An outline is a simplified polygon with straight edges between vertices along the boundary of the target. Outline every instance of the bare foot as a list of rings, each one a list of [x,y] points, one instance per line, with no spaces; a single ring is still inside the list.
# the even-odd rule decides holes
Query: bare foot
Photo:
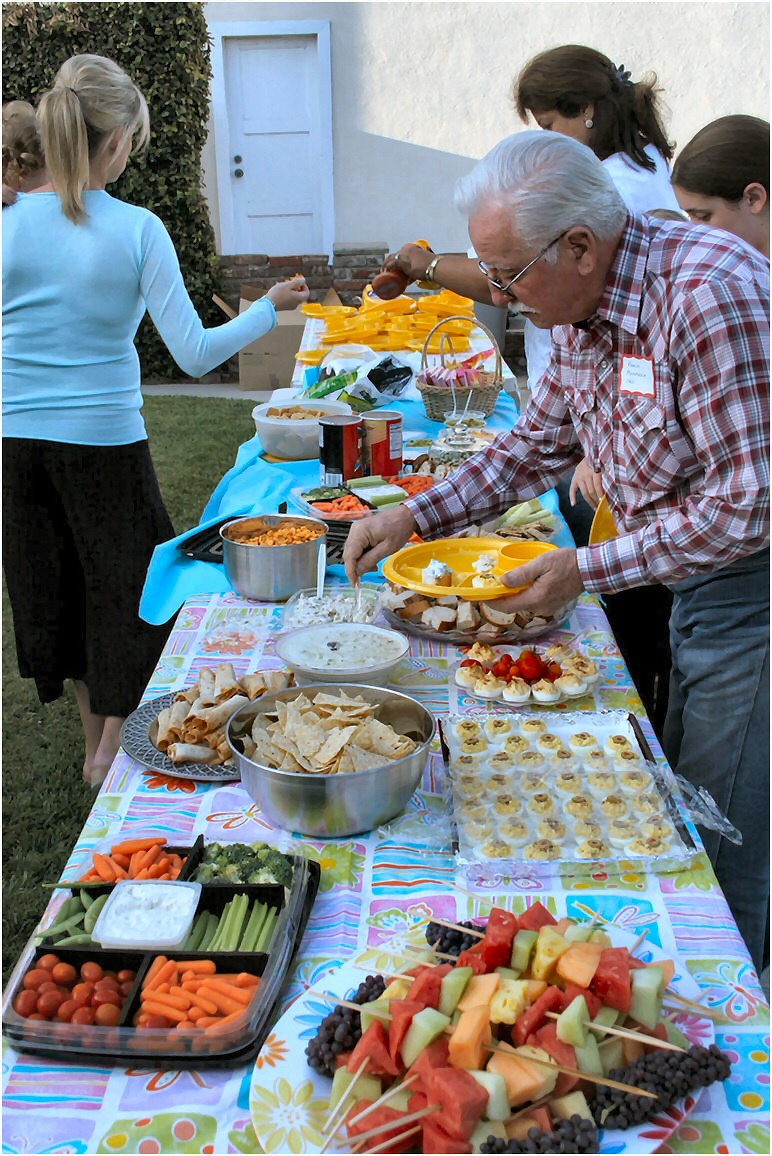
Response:
[[[83,778],[93,789],[98,789],[106,778],[110,768],[110,763],[104,764],[100,763],[95,760],[86,760],[83,770]]]

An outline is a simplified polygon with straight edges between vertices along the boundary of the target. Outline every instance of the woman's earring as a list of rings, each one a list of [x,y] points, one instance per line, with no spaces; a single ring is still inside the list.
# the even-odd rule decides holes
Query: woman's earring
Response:
[[[585,123],[585,128],[589,129],[593,128],[594,122],[592,118],[587,118],[584,123]]]

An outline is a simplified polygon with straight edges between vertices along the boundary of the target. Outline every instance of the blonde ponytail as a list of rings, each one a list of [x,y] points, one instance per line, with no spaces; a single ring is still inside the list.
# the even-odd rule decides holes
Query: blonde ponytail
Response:
[[[53,88],[42,97],[38,110],[40,133],[50,180],[61,201],[63,213],[76,224],[86,216],[83,195],[90,182],[90,164],[117,129],[128,132],[134,140],[132,152],[145,146],[149,137],[149,118],[144,96],[123,70],[111,60],[100,56],[84,54],[69,59],[60,69]]]

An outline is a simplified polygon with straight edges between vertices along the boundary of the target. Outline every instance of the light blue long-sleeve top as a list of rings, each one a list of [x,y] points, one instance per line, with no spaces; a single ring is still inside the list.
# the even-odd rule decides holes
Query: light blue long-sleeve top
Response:
[[[276,326],[273,302],[262,298],[236,318],[212,329],[204,328],[185,288],[173,243],[160,219],[147,210],[118,200],[101,190],[89,190],[83,194],[87,217],[77,226],[64,216],[56,193],[25,194],[2,213],[3,289],[3,436],[91,445],[122,445],[145,439],[139,361],[133,339],[146,309],[177,364],[188,375],[200,377]]]

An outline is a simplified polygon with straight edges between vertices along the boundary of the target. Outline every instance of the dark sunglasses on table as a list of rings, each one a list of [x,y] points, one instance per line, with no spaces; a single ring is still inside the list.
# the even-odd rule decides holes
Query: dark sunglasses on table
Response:
[[[478,260],[478,266],[488,281],[490,285],[503,293],[508,293],[512,286],[517,282],[570,230],[566,229],[557,237],[543,248],[521,271],[516,274],[505,284],[494,278],[490,274],[489,268],[482,260]]]

